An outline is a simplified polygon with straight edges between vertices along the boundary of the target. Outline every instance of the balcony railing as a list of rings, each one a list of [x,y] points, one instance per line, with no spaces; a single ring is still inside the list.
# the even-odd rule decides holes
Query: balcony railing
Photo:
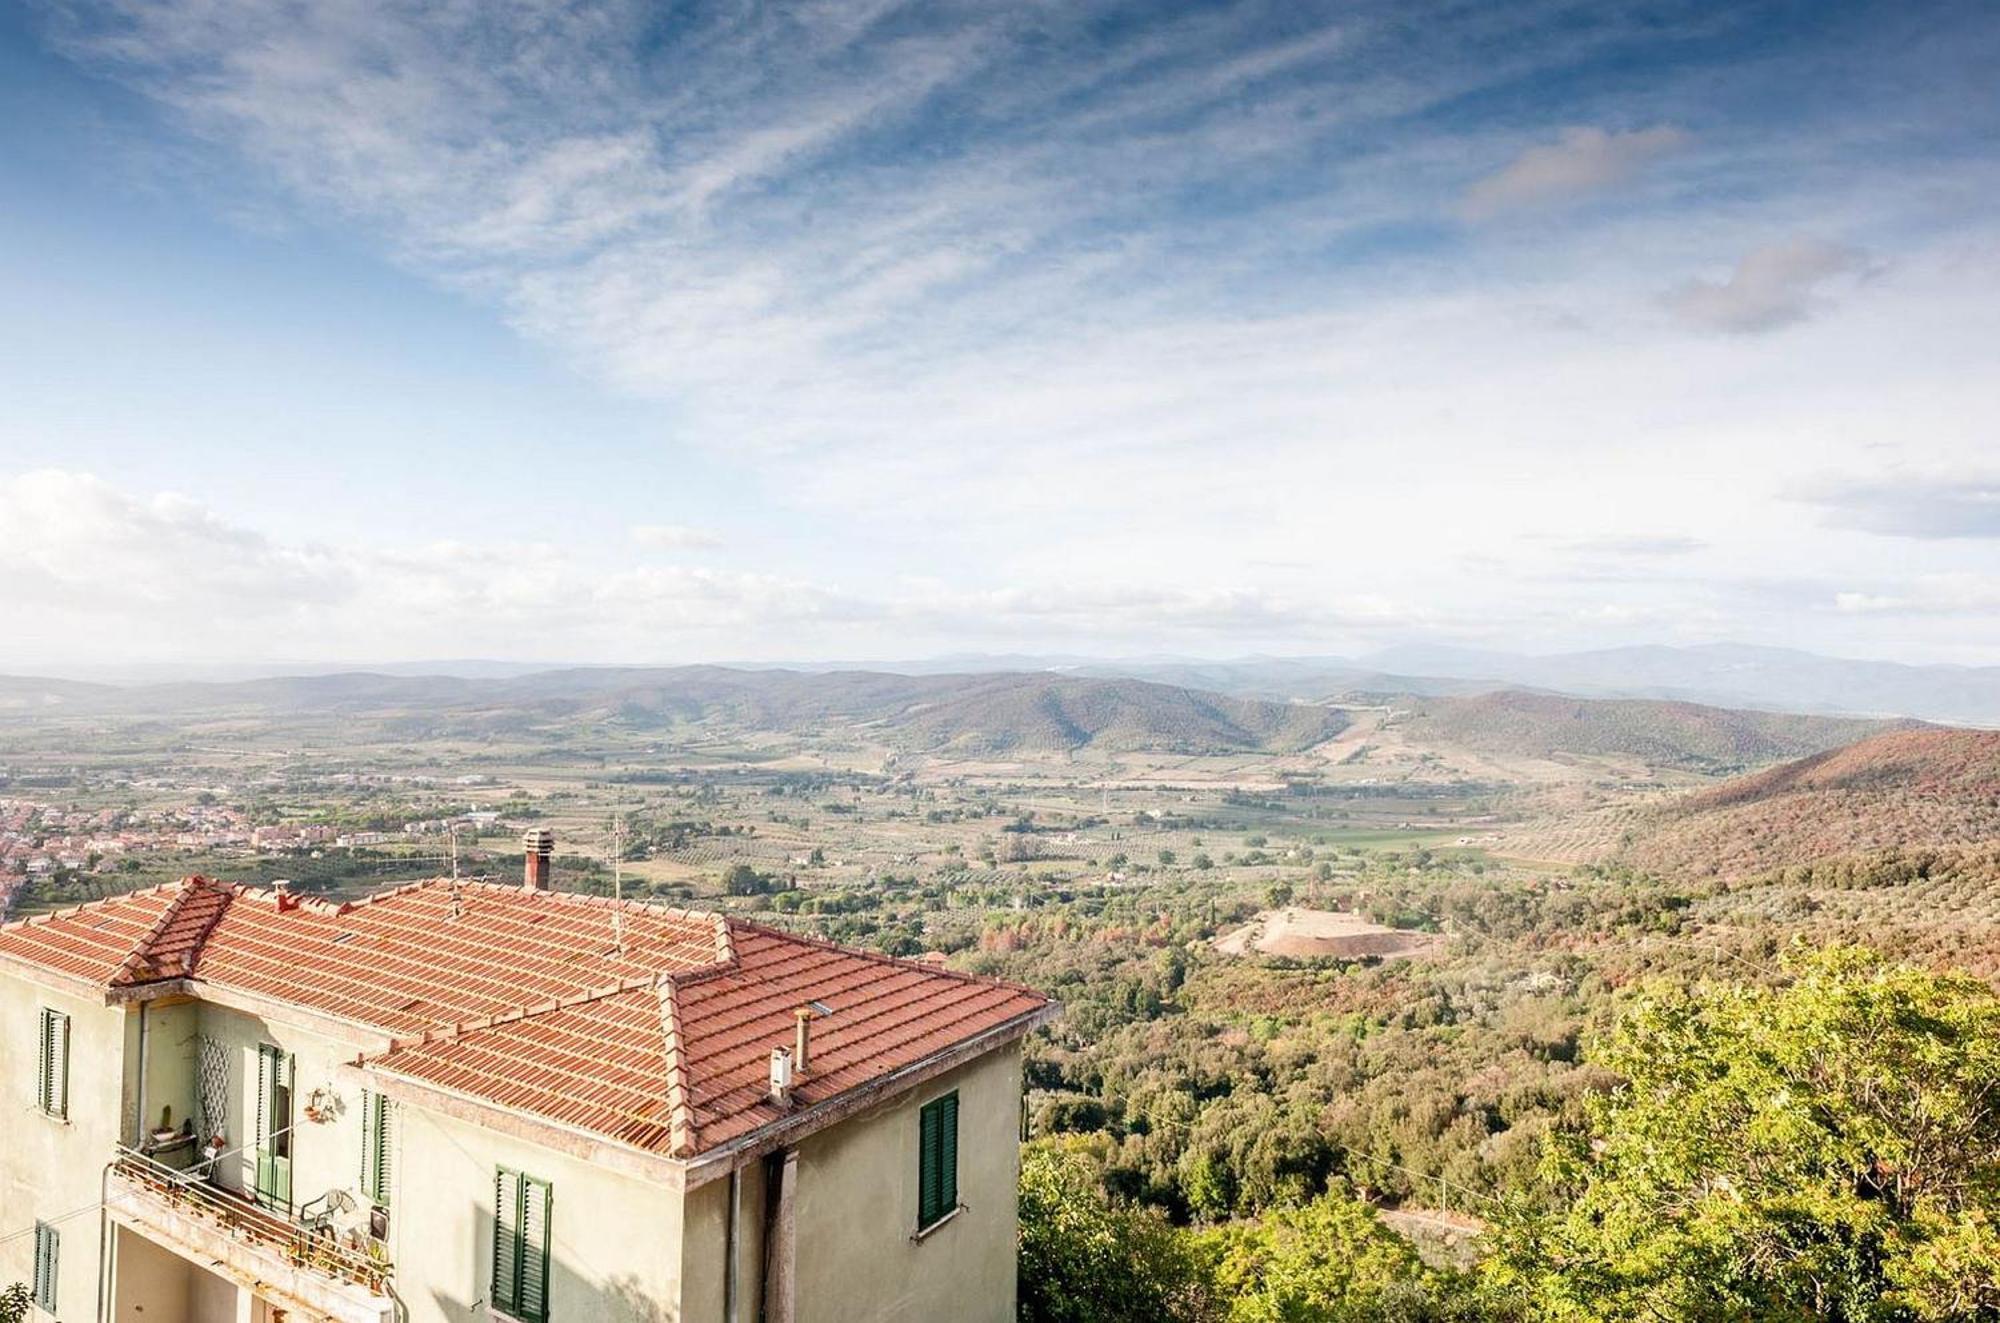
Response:
[[[386,1259],[342,1243],[338,1232],[325,1220],[294,1218],[208,1181],[194,1172],[169,1168],[133,1150],[120,1147],[113,1169],[130,1184],[153,1195],[175,1212],[205,1221],[231,1238],[254,1248],[279,1255],[289,1264],[347,1282],[375,1294],[383,1294],[392,1270]]]

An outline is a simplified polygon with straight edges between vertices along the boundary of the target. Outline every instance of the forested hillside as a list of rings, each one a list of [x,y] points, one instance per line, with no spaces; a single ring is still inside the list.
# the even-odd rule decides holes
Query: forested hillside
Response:
[[[1654,765],[1713,774],[1735,772],[1824,751],[1886,730],[1918,724],[1724,709],[1685,702],[1630,699],[1572,699],[1553,694],[1509,690],[1482,695],[1402,700],[1412,708],[1404,723],[1411,740],[1484,752],[1547,758],[1566,756],[1623,756]]]
[[[2000,732],[1935,728],[1891,732],[1687,795],[1646,814],[1616,857],[1632,867],[1680,877],[1736,877],[1870,852],[1969,845],[2000,838]]]

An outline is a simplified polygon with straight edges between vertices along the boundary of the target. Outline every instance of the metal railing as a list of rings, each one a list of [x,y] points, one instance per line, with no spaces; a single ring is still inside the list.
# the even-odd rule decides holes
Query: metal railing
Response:
[[[208,1222],[232,1238],[254,1248],[277,1254],[289,1263],[383,1294],[393,1268],[385,1257],[342,1243],[339,1232],[325,1219],[301,1220],[206,1180],[194,1171],[177,1170],[121,1145],[113,1169],[129,1183],[154,1196],[176,1212]]]

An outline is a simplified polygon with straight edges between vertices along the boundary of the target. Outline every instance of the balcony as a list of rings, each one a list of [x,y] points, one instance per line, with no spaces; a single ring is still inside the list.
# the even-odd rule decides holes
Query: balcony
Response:
[[[177,1170],[135,1151],[121,1148],[112,1166],[107,1207],[114,1221],[186,1260],[228,1278],[259,1297],[296,1312],[354,1323],[381,1323],[397,1313],[390,1281],[393,1269],[383,1254],[344,1240],[326,1218],[292,1216],[202,1179],[196,1172]]]

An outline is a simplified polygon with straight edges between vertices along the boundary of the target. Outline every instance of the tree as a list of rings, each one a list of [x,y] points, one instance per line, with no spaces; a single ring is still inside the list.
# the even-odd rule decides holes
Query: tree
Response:
[[[27,1285],[17,1282],[0,1290],[0,1323],[25,1323],[32,1300],[32,1295]]]
[[[730,866],[723,874],[722,883],[725,893],[734,896],[747,896],[763,894],[770,890],[770,879],[749,864],[738,862]]]
[[[1419,1323],[1477,1317],[1464,1279],[1426,1268],[1411,1244],[1381,1223],[1372,1207],[1350,1197],[1342,1186],[1302,1206],[1273,1211],[1257,1222],[1234,1223],[1198,1234],[1219,1317],[1229,1323]]]
[[[1106,1194],[1091,1163],[1076,1149],[1037,1143],[1023,1152],[1019,1202],[1018,1316],[1025,1323],[1121,1323],[1193,1321],[1203,1317],[1196,1266],[1186,1240],[1158,1211],[1116,1202]]]
[[[1837,1323],[1916,1323],[1920,1320],[2000,1320],[2000,997],[1978,979],[1892,964],[1866,950],[1847,948],[1798,957],[1783,988],[1716,987],[1645,995],[1592,1057],[1625,1081],[1589,1104],[1589,1131],[1556,1140],[1544,1162],[1545,1193],[1559,1201],[1554,1213],[1515,1212],[1500,1221],[1490,1273],[1496,1285],[1558,1323],[1636,1320],[1833,1320]]]

